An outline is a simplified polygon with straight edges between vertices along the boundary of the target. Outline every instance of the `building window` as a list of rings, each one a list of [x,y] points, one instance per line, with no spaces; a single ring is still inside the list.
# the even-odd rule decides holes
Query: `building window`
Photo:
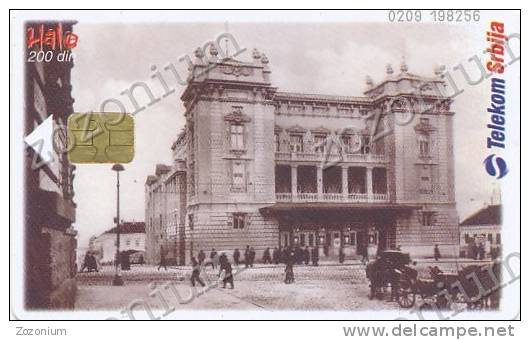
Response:
[[[130,239],[127,239],[126,242],[126,246],[128,246],[129,247],[131,243]]]
[[[246,220],[246,214],[240,213],[234,213],[233,216],[233,228],[236,229],[244,229]]]
[[[303,137],[300,135],[291,135],[290,138],[290,144],[291,152],[303,152]]]
[[[245,163],[241,161],[233,161],[232,164],[232,189],[240,191],[240,190],[244,190],[246,186],[246,178],[245,173],[246,175]]]
[[[244,126],[241,124],[231,124],[230,127],[230,141],[231,149],[237,150],[241,150],[244,149]]]
[[[135,241],[135,246],[138,247],[140,246],[140,241],[141,240],[137,239]]]
[[[433,226],[435,221],[435,213],[431,211],[423,211],[421,214],[422,225],[425,226]]]
[[[430,154],[430,146],[429,135],[425,133],[421,133],[418,135],[418,139],[419,151],[420,156],[429,156]]]
[[[424,165],[421,169],[420,174],[420,189],[419,187],[420,193],[427,194],[432,193],[432,191],[431,170],[429,166]]]
[[[470,238],[468,233],[466,233],[465,232],[464,237],[465,244],[468,244],[470,242]]]
[[[303,233],[301,234],[300,235],[300,242],[301,246],[305,246],[306,239],[305,236],[307,236]]]
[[[496,244],[500,245],[501,243],[501,235],[502,234],[498,233],[496,235]]]
[[[309,234],[308,238],[309,246],[312,247],[315,245],[314,242],[314,234],[310,233],[312,234]]]

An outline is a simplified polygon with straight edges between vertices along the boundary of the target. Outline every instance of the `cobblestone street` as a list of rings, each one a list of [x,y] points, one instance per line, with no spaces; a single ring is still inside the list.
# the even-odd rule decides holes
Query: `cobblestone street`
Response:
[[[356,261],[342,265],[334,263],[325,263],[317,267],[301,265],[295,267],[295,284],[283,284],[284,265],[257,265],[253,268],[245,269],[241,266],[235,276],[235,289],[224,289],[217,285],[217,271],[207,267],[201,275],[208,284],[206,288],[197,287],[198,297],[191,298],[190,267],[168,267],[167,272],[162,268],[159,272],[155,266],[133,266],[131,270],[121,272],[126,286],[114,288],[111,284],[114,273],[113,267],[105,267],[98,273],[82,273],[77,276],[79,288],[76,306],[76,310],[121,310],[130,308],[131,303],[146,306],[153,310],[165,309],[163,301],[155,292],[161,292],[168,305],[180,310],[217,310],[221,309],[240,310],[298,310],[302,311],[315,310],[345,311],[360,310],[399,310],[397,302],[391,302],[368,299],[369,289],[363,266]],[[456,263],[451,260],[435,263],[448,272],[456,270]],[[422,277],[427,277],[427,268],[432,262],[425,261],[417,264]]]

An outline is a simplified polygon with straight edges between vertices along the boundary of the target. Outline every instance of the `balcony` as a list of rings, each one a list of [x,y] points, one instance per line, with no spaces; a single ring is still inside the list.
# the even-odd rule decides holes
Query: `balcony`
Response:
[[[345,194],[341,193],[323,193],[319,195],[318,193],[297,193],[295,196],[291,193],[276,193],[276,198],[277,202],[327,202],[360,203],[373,203],[388,202],[389,200],[388,194],[384,193],[375,193],[371,194],[365,193],[349,193]]]
[[[340,153],[299,152],[276,152],[275,157],[276,161],[296,161],[319,162],[335,163],[342,162],[365,163],[384,163],[388,161],[387,155],[377,154],[346,153],[338,154]]]

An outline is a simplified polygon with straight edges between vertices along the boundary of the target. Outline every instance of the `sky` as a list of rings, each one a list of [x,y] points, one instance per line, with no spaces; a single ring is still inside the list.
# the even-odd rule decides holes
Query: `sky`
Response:
[[[481,51],[485,47],[483,25],[447,25],[425,24],[419,25],[376,23],[228,23],[218,22],[184,23],[85,23],[81,20],[74,28],[79,37],[79,43],[75,50],[75,63],[72,73],[72,81],[75,112],[99,111],[102,102],[110,98],[118,99],[125,105],[128,112],[134,111],[131,102],[121,93],[135,82],[142,81],[148,84],[157,98],[165,91],[151,78],[153,65],[160,70],[169,86],[175,88],[175,92],[135,115],[135,158],[121,174],[121,219],[144,221],[144,185],[146,177],[154,172],[156,163],[171,163],[171,145],[184,125],[184,109],[180,96],[184,88],[163,68],[172,63],[182,78],[186,77],[186,62],[178,61],[188,54],[193,60],[193,51],[228,29],[240,46],[248,50],[236,58],[250,61],[252,48],[256,48],[268,56],[272,82],[281,91],[360,96],[365,88],[365,79],[368,74],[377,82],[384,79],[386,65],[390,63],[396,72],[404,59],[411,73],[426,76],[434,76],[433,72],[435,65],[446,65],[447,70],[461,63],[473,78],[480,74],[476,65],[466,60],[477,54],[485,64]],[[454,79],[464,89],[464,93],[455,98],[452,108],[457,113],[454,117],[456,188],[457,207],[461,221],[489,201],[495,186],[494,181],[485,173],[482,163],[488,153],[484,146],[486,134],[483,128],[490,117],[483,113],[488,102],[487,82],[474,86],[466,85],[460,72],[452,72]],[[76,228],[79,233],[79,245],[85,247],[91,235],[98,235],[112,227],[115,212],[116,178],[110,164],[94,165],[81,165],[77,166],[74,188],[77,207]],[[139,102],[144,104],[150,101],[138,95]],[[115,106],[108,104],[107,111],[116,110]]]

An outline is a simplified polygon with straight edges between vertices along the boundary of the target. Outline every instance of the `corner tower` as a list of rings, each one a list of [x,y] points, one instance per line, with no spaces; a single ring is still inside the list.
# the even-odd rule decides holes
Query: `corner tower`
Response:
[[[229,58],[219,59],[217,49],[211,46],[207,57],[202,49],[197,49],[186,89],[181,97],[186,109],[187,167],[188,215],[186,223],[187,256],[196,255],[199,250],[209,251],[213,248],[219,251],[252,246],[258,252],[266,247],[274,247],[277,243],[277,226],[274,221],[265,219],[257,209],[275,203],[274,180],[274,152],[273,148],[274,126],[274,103],[272,99],[276,90],[271,84],[267,57],[255,49],[252,53],[253,62],[244,62]]]
[[[418,256],[432,256],[434,244],[438,244],[444,256],[458,256],[458,251],[455,247],[458,242],[458,219],[455,202],[454,176],[453,121],[454,112],[451,111],[451,100],[446,94],[444,82],[439,69],[435,70],[436,77],[430,78],[422,77],[409,73],[407,65],[403,62],[399,73],[395,74],[391,66],[387,66],[387,78],[375,87],[369,82],[369,89],[364,93],[373,100],[375,109],[381,116],[378,131],[384,132],[387,151],[390,161],[389,187],[392,201],[397,204],[405,204],[415,206],[414,210],[400,215],[396,221],[396,244],[406,251]]]

